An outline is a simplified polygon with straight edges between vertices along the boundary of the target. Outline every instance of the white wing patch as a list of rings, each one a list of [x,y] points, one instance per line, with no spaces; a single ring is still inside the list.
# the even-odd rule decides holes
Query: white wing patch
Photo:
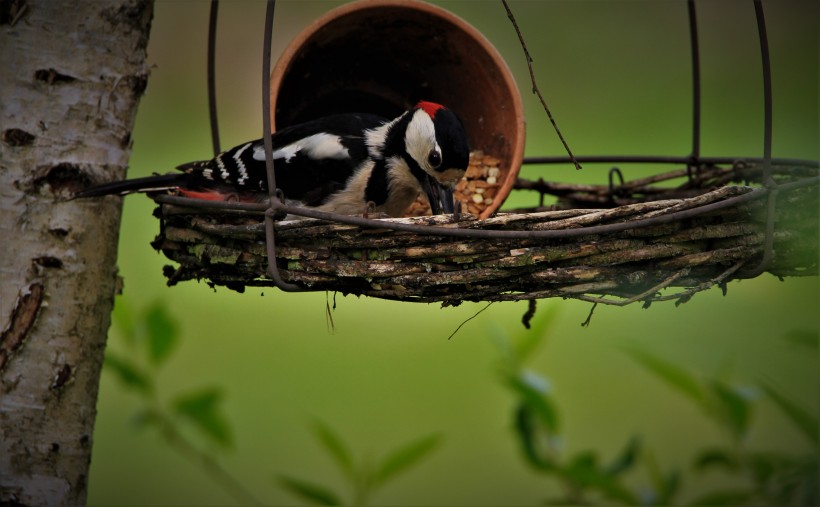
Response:
[[[372,158],[381,158],[383,155],[383,150],[388,132],[393,126],[396,123],[408,113],[405,112],[404,114],[389,122],[383,124],[373,129],[367,130],[365,132],[365,142],[369,153]]]
[[[319,133],[304,138],[276,150],[272,154],[274,159],[283,159],[287,162],[298,153],[303,151],[309,157],[316,160],[325,159],[340,159],[349,158],[349,153],[347,148],[342,145],[340,137],[335,135],[324,133]],[[256,160],[265,161],[264,145],[255,146],[253,157]]]

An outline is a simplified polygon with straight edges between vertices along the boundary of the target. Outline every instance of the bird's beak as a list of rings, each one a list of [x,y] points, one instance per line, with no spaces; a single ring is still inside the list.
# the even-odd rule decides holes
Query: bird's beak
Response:
[[[431,176],[427,175],[424,179],[423,183],[423,187],[431,208],[433,215],[444,214],[450,214],[454,212],[454,190],[445,186]]]

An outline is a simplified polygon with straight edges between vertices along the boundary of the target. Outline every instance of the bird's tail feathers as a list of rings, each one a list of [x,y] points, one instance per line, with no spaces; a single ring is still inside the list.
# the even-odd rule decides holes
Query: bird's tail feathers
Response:
[[[175,174],[156,175],[140,178],[112,182],[99,185],[88,188],[75,194],[71,199],[82,198],[95,197],[107,195],[125,195],[131,193],[140,193],[162,191],[177,188],[185,181],[187,174]]]

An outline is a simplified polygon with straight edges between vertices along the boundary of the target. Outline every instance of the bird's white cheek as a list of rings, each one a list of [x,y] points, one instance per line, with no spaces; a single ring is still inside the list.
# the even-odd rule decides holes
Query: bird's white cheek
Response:
[[[405,147],[409,155],[428,173],[433,174],[434,172],[429,166],[427,162],[427,158],[430,152],[437,147],[435,139],[435,129],[432,121],[428,115],[419,109],[414,115],[407,128],[405,136]]]

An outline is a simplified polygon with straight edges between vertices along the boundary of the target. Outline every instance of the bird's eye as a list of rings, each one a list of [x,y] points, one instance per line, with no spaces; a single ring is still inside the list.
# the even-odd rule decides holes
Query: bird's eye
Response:
[[[437,168],[441,165],[442,161],[441,152],[434,150],[429,153],[428,158],[428,162],[433,169]]]

